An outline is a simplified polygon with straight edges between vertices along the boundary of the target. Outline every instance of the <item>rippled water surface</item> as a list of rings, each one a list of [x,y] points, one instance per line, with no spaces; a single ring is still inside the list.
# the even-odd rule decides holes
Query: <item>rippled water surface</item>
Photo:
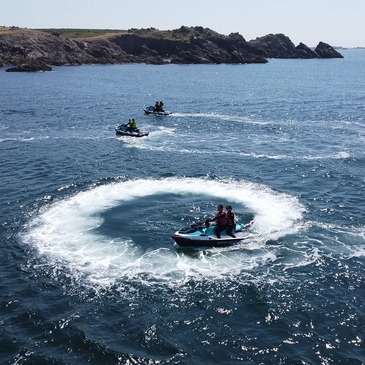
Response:
[[[272,60],[266,65],[201,65],[177,66],[128,65],[61,67],[50,73],[16,74],[0,69],[0,145],[1,303],[0,362],[6,364],[349,364],[364,364],[365,185],[365,50],[343,50],[344,59],[324,60]],[[181,249],[170,238],[177,229],[212,215],[218,203],[232,204],[240,221],[254,220],[249,239],[231,247],[206,249]],[[114,127],[132,117],[136,118],[140,128],[151,132],[147,138],[116,137]],[[161,99],[173,114],[165,118],[143,115],[143,108]]]

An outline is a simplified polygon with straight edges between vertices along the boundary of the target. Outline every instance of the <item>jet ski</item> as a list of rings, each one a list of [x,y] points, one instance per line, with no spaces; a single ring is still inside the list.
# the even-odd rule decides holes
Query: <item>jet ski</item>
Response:
[[[157,109],[153,106],[149,106],[143,109],[145,113],[146,114],[160,116],[167,116],[171,114],[172,114],[172,112],[164,110],[165,109],[159,110],[155,110]]]
[[[116,134],[119,135],[135,137],[141,137],[148,136],[149,134],[149,132],[140,131],[138,128],[131,131],[130,129],[129,131],[127,124],[122,124],[118,126],[115,129]]]
[[[228,235],[225,231],[221,232],[221,238],[218,238],[215,234],[214,229],[214,225],[208,227],[203,223],[192,224],[190,227],[184,227],[174,233],[172,237],[176,243],[180,246],[185,247],[211,247],[228,246],[249,238],[252,235],[248,229],[253,223],[252,220],[249,224],[243,224],[237,223],[234,232],[234,237]]]

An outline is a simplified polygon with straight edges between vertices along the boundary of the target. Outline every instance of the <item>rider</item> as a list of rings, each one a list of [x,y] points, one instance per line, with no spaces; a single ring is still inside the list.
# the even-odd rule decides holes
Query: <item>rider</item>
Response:
[[[235,220],[235,215],[232,209],[232,205],[227,205],[226,208],[227,212],[226,214],[227,224],[226,233],[230,236],[235,238],[236,237],[233,233],[235,229],[236,225]]]
[[[205,222],[207,227],[208,225],[209,227],[209,222],[214,221],[216,221],[216,223],[214,231],[218,239],[221,238],[220,232],[224,231],[227,227],[227,223],[226,214],[224,211],[223,205],[219,204],[217,207],[217,211],[214,217],[209,219]]]
[[[137,128],[137,124],[135,120],[136,119],[129,119],[127,126],[127,129],[125,130],[132,132],[136,130]]]
[[[158,102],[157,100],[154,107],[154,111],[160,112],[158,111],[164,111],[164,106],[163,101]]]

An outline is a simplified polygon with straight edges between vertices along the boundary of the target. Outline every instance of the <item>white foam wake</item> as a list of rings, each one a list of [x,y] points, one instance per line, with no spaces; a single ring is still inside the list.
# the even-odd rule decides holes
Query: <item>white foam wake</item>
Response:
[[[33,246],[42,257],[46,257],[49,264],[60,263],[81,280],[91,285],[104,286],[113,285],[120,280],[136,280],[148,277],[151,282],[175,284],[183,282],[192,277],[219,277],[235,275],[257,264],[260,259],[244,250],[212,250],[208,256],[203,251],[193,256],[179,253],[171,241],[163,247],[149,251],[143,250],[133,242],[133,237],[125,237],[121,230],[121,237],[117,239],[97,234],[95,229],[103,223],[102,213],[115,206],[121,206],[126,202],[157,194],[171,193],[182,197],[186,195],[197,194],[221,199],[229,197],[230,202],[244,205],[255,214],[254,232],[259,239],[255,241],[255,245],[263,245],[267,239],[275,239],[298,230],[304,209],[295,197],[276,192],[264,186],[244,181],[219,181],[200,178],[167,178],[165,179],[145,179],[124,181],[91,188],[64,200],[54,203],[34,218],[29,224],[23,236],[24,241]]]

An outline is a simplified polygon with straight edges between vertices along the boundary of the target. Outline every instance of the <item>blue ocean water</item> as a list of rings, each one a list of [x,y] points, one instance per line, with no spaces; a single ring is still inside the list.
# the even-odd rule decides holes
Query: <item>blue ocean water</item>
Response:
[[[23,74],[0,72],[0,177],[0,278],[0,359],[1,364],[346,364],[365,364],[365,147],[365,50],[343,50],[344,59],[316,60],[271,60],[266,65],[103,65],[54,68],[54,72]],[[171,237],[179,228],[213,214],[218,203],[231,203],[240,221],[254,220],[251,239],[231,247],[190,250],[177,247]],[[147,138],[116,137],[114,127],[135,117],[140,128],[151,132]],[[165,118],[143,115],[143,107],[153,104],[160,99],[173,114]]]

